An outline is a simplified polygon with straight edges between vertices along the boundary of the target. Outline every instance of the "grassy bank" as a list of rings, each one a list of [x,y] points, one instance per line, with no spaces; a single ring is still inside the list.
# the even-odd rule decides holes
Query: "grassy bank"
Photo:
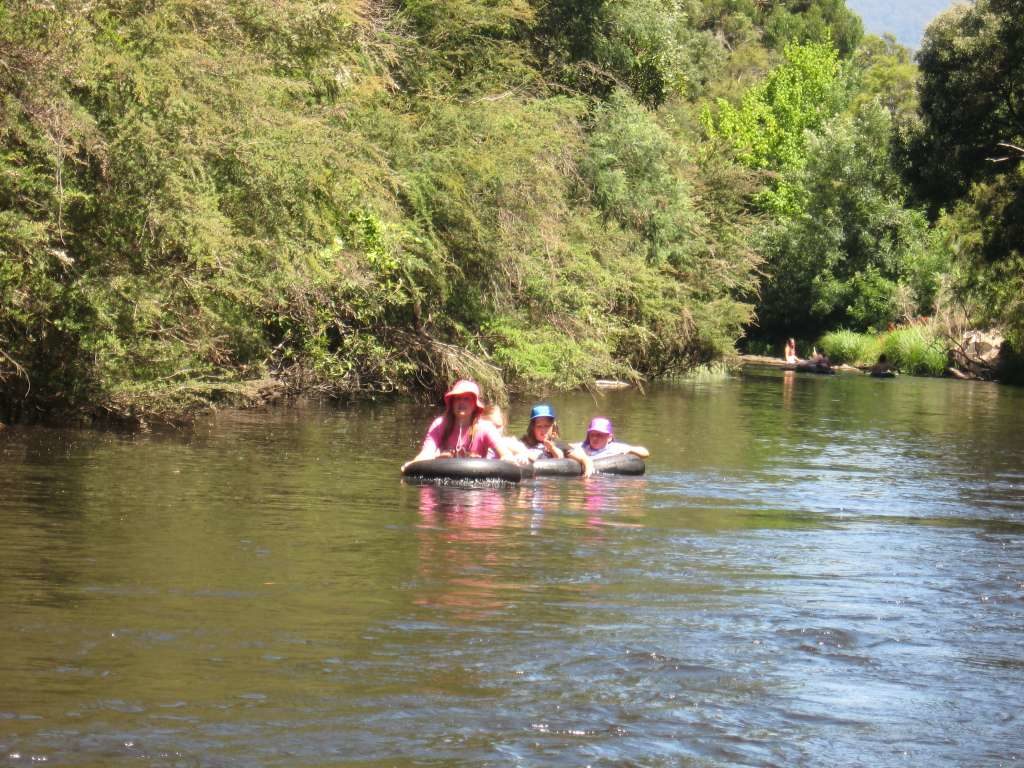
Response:
[[[949,347],[946,339],[929,326],[912,326],[878,334],[864,334],[841,330],[826,334],[819,339],[818,348],[834,362],[865,368],[877,363],[881,355],[885,355],[889,363],[903,373],[926,376],[942,376],[949,365]]]

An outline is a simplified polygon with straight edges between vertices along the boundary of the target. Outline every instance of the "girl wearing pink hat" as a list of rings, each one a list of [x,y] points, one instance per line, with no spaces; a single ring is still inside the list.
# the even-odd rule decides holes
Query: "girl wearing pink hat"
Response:
[[[512,460],[512,455],[492,423],[480,418],[483,408],[478,385],[474,381],[458,380],[444,396],[445,412],[434,420],[429,427],[420,450],[416,457],[406,464],[416,461],[445,457],[486,457],[489,449],[502,460]]]
[[[582,443],[576,444],[583,453],[592,459],[600,457],[628,454],[632,454],[645,459],[649,456],[649,450],[642,446],[637,446],[615,441],[612,424],[609,419],[602,417],[594,417],[588,426],[586,438]]]

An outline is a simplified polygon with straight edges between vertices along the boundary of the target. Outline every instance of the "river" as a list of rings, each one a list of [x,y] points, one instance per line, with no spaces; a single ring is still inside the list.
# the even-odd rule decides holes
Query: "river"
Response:
[[[732,379],[651,386],[649,390],[555,396],[564,435],[575,440],[592,414],[612,417],[619,437],[651,449],[647,476],[524,481],[519,487],[475,489],[407,485],[398,476],[434,411],[408,401],[218,413],[187,432],[126,435],[99,431],[9,427],[0,440],[0,765],[109,766],[1005,766],[1024,762],[1024,391],[984,383],[842,375],[826,377],[752,369]],[[510,423],[521,432],[530,403],[515,403]]]

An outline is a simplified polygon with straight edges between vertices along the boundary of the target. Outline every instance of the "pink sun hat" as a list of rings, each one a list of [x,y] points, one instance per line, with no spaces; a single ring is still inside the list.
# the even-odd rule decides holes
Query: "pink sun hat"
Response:
[[[586,433],[595,432],[611,436],[613,433],[612,422],[608,419],[603,417],[596,417],[590,422]]]
[[[474,399],[474,409],[482,408],[481,404],[480,391],[478,385],[474,382],[470,380],[458,380],[444,396],[444,400],[446,405],[451,398],[463,395],[472,395]]]

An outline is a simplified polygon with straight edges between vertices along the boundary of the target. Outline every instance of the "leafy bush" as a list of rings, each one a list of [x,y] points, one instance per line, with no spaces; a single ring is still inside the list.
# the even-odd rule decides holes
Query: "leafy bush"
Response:
[[[892,331],[883,340],[883,350],[891,364],[904,373],[920,375],[942,376],[948,365],[948,351],[943,340],[935,337],[928,329],[920,326],[913,326]]]
[[[726,49],[681,6],[650,0],[637,8],[595,2],[566,33],[579,36],[562,48],[550,34],[557,12],[526,1],[429,0],[368,6],[354,0],[145,3],[13,0],[0,6],[0,411],[17,401],[35,412],[148,397],[161,388],[211,392],[222,384],[272,376],[334,394],[440,385],[463,374],[515,386],[568,387],[600,374],[639,377],[705,362],[729,349],[749,316],[758,258],[750,244],[751,217],[730,163],[702,158],[689,104]],[[549,86],[573,67],[596,74],[607,63],[613,70],[604,87],[581,91]],[[672,100],[672,113],[648,108]],[[571,18],[583,2],[561,8]]]
[[[871,365],[876,362],[882,350],[882,340],[874,334],[859,333],[848,330],[839,330],[828,333],[821,337],[817,344],[818,348],[834,362],[859,366]]]

